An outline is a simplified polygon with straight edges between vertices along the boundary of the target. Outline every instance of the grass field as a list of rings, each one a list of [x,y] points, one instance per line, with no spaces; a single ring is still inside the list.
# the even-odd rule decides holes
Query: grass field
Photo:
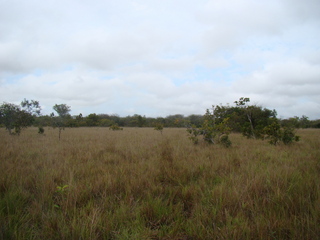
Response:
[[[9,136],[5,129],[0,129],[0,239],[177,239],[185,240],[202,239],[320,239],[320,129],[298,130],[302,140],[289,146],[273,146],[264,141],[247,139],[237,134],[231,134],[232,147],[227,149],[217,145],[209,145],[202,143],[195,145],[189,140],[185,129],[164,129],[163,134],[150,128],[126,128],[122,131],[110,131],[106,128],[81,128],[67,129],[62,132],[61,141],[58,140],[58,129],[45,128],[45,135],[37,134],[37,128],[30,128],[22,132],[21,136]]]

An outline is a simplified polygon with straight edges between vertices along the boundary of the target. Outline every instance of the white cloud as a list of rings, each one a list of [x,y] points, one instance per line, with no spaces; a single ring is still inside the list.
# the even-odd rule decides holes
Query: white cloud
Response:
[[[314,118],[319,118],[319,99],[318,95],[320,74],[319,42],[320,34],[320,3],[316,0],[305,1],[299,0],[290,1],[286,0],[256,1],[251,0],[151,1],[134,0],[104,1],[73,0],[67,1],[12,0],[14,1],[0,1],[0,101],[19,102],[24,98],[38,99],[48,112],[55,103],[68,103],[72,108],[74,113],[117,113],[124,115],[135,113],[156,116],[161,116],[179,113],[183,114],[202,113],[212,105],[232,103],[240,97],[249,96],[252,101],[278,110],[279,115],[287,117],[304,114]]]

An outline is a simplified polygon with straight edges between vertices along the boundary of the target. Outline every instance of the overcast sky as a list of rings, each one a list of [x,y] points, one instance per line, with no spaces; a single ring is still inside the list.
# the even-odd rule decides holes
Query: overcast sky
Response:
[[[276,110],[281,118],[306,115],[311,119],[320,119],[320,0],[149,0],[63,0],[0,0],[0,102],[20,103],[24,98],[38,100],[45,114],[52,113],[52,105],[64,103],[72,107],[72,115],[96,113],[118,114],[122,116],[138,114],[154,117],[175,114],[204,114],[206,109],[218,104],[230,104],[242,97],[249,97],[252,103]]]

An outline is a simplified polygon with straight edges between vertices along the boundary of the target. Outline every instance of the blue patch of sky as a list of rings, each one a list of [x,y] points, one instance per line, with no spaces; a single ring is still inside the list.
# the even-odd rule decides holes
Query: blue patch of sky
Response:
[[[64,65],[61,69],[60,71],[65,72],[74,70],[76,67],[76,65],[74,64],[70,64],[68,65]]]
[[[23,78],[29,75],[27,74],[14,74],[12,75],[7,76],[4,78],[4,82],[7,84],[12,85],[17,83]]]
[[[301,103],[299,104],[310,102],[310,99],[307,97],[300,97],[302,98],[298,98],[298,103]]]
[[[32,74],[33,74],[33,75],[38,77],[43,75],[45,72],[43,69],[35,69]]]
[[[178,77],[180,78],[174,77],[170,77],[171,81],[173,81],[174,85],[178,87],[181,86],[187,82],[188,82],[188,79],[185,77]]]
[[[196,65],[193,70],[193,81],[213,81],[217,82],[230,83],[234,80],[235,75],[239,75],[246,74],[246,72],[236,61],[229,59],[228,62],[229,62],[229,66],[225,67],[215,68],[209,68],[205,66],[201,65]]]

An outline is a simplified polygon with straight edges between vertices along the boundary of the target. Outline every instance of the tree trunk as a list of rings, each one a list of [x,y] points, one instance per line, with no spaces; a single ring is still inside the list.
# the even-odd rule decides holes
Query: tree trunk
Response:
[[[252,122],[251,117],[248,112],[247,114],[248,120],[249,120],[252,133],[252,137],[255,139],[256,139],[253,126]]]

